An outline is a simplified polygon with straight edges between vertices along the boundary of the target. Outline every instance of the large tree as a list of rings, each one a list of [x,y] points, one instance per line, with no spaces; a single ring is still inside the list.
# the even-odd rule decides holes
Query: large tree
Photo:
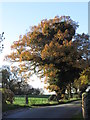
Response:
[[[63,16],[59,17],[57,16],[53,19],[46,20],[48,19],[46,19],[41,21],[41,23],[36,26],[33,26],[30,31],[23,36],[24,37],[20,36],[18,41],[15,41],[11,47],[13,51],[10,55],[7,56],[11,61],[20,63],[20,71],[26,73],[27,73],[29,70],[31,74],[34,73],[38,73],[38,75],[43,76],[41,77],[46,76],[46,77],[45,81],[50,84],[48,84],[48,89],[50,89],[52,91],[56,91],[57,94],[61,93],[65,93],[65,90],[68,84],[72,83],[74,80],[75,79],[79,77],[79,74],[83,68],[82,67],[82,63],[84,63],[85,62],[82,56],[83,56],[83,53],[79,50],[77,49],[79,48],[75,42],[76,37],[75,36],[76,30],[78,26],[79,25],[68,16]]]

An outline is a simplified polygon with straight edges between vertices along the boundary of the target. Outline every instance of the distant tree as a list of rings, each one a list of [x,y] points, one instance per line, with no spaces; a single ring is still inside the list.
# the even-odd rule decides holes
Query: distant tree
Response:
[[[0,72],[2,73],[2,87],[5,88],[9,88],[10,76],[11,75],[9,67],[8,67],[4,69],[3,68]]]
[[[3,31],[1,35],[0,33],[0,52],[1,54],[4,47],[4,44],[2,43],[5,38],[3,35],[4,35],[4,33]]]
[[[16,94],[26,94],[27,93],[30,88],[31,90],[31,85],[30,87],[28,83],[27,82],[27,80],[28,76],[29,78],[28,73],[23,73],[26,71],[22,70],[22,69],[19,65],[17,66],[13,66],[11,67],[12,75],[13,77],[11,78],[13,78],[12,81],[14,84],[13,85],[15,86],[12,86],[12,90],[13,88],[15,93]],[[15,88],[16,89],[14,89],[14,88]]]
[[[42,91],[38,88],[34,88],[31,90],[33,90],[31,94],[35,95],[39,95],[41,92]]]

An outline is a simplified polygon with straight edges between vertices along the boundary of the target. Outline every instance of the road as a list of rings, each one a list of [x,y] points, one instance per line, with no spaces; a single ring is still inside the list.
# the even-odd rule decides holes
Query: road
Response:
[[[80,112],[81,110],[81,101],[76,101],[66,104],[51,106],[49,106],[37,108],[32,108],[24,109],[20,111],[14,112],[6,116],[6,118],[72,118],[72,116],[74,116]]]

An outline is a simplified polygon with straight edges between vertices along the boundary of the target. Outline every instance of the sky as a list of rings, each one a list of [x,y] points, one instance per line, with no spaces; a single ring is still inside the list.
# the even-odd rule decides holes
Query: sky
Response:
[[[5,47],[2,54],[0,54],[0,65],[4,64],[8,64],[7,62],[3,62],[3,59],[5,55],[10,53],[10,47],[13,42],[18,40],[20,35],[24,35],[27,31],[29,31],[31,26],[35,25],[39,25],[37,24],[40,23],[41,20],[46,19],[54,18],[56,15],[61,16],[63,15],[70,16],[72,20],[78,22],[79,26],[79,27],[76,32],[79,33],[88,33],[88,2],[53,2],[27,2],[23,1],[25,2],[0,2],[0,33],[4,32],[5,33],[4,36],[5,37],[4,46]]]

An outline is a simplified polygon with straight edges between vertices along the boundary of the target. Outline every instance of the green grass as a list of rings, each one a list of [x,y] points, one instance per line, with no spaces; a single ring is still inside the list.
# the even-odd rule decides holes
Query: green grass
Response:
[[[76,99],[78,98],[74,98],[67,100],[60,100],[59,102],[57,101],[50,101],[48,100],[49,96],[43,96],[45,95],[41,96],[29,96],[28,99],[29,102],[27,106],[25,102],[25,97],[23,96],[15,96],[14,101],[12,105],[11,104],[7,102],[7,105],[3,105],[2,107],[2,111],[4,112],[10,110],[21,108],[26,107],[30,107],[41,106],[45,106],[50,105],[48,106],[53,105],[55,105],[68,103],[74,101],[78,100]]]
[[[36,97],[32,96],[30,97],[29,95],[28,99],[29,103],[28,102],[28,106],[41,106],[52,105],[63,104],[68,103],[74,101],[79,100],[81,99],[73,98],[72,98],[68,100],[59,100],[59,102],[57,101],[50,101],[49,102],[48,97],[43,97],[45,96],[39,97],[41,96],[37,97],[39,96]],[[21,96],[17,97],[19,96],[15,97],[14,105],[22,105],[20,106],[26,105],[25,101],[25,97],[23,96]]]
[[[48,99],[49,98],[40,98],[36,97],[38,98],[34,97],[36,98],[32,97],[30,97],[28,98],[29,104],[27,105],[31,106],[37,104],[47,104],[49,102]],[[23,105],[21,106],[25,105],[25,97],[15,97],[15,99],[13,103],[16,105]]]
[[[79,100],[81,100],[81,98],[71,98],[67,100],[66,99],[60,100],[59,99],[59,104],[64,103],[62,104],[68,103]]]
[[[33,97],[35,96],[29,96],[28,100],[29,102],[29,103],[27,106],[25,102],[25,97],[23,96],[16,96],[14,99],[14,101],[12,105],[8,102],[6,103],[8,104],[3,104],[2,106],[2,110],[3,112],[11,110],[20,108],[27,107],[35,106],[36,104],[36,106],[39,105],[48,105],[49,101],[48,103],[48,96],[43,97],[45,96],[40,97],[42,96],[37,97],[39,96],[35,97],[37,96]]]
[[[25,105],[25,97],[15,97],[14,100],[13,104],[16,105],[21,105],[21,106]]]
[[[48,98],[29,98],[29,101],[30,105],[41,104],[47,104],[48,102]]]

